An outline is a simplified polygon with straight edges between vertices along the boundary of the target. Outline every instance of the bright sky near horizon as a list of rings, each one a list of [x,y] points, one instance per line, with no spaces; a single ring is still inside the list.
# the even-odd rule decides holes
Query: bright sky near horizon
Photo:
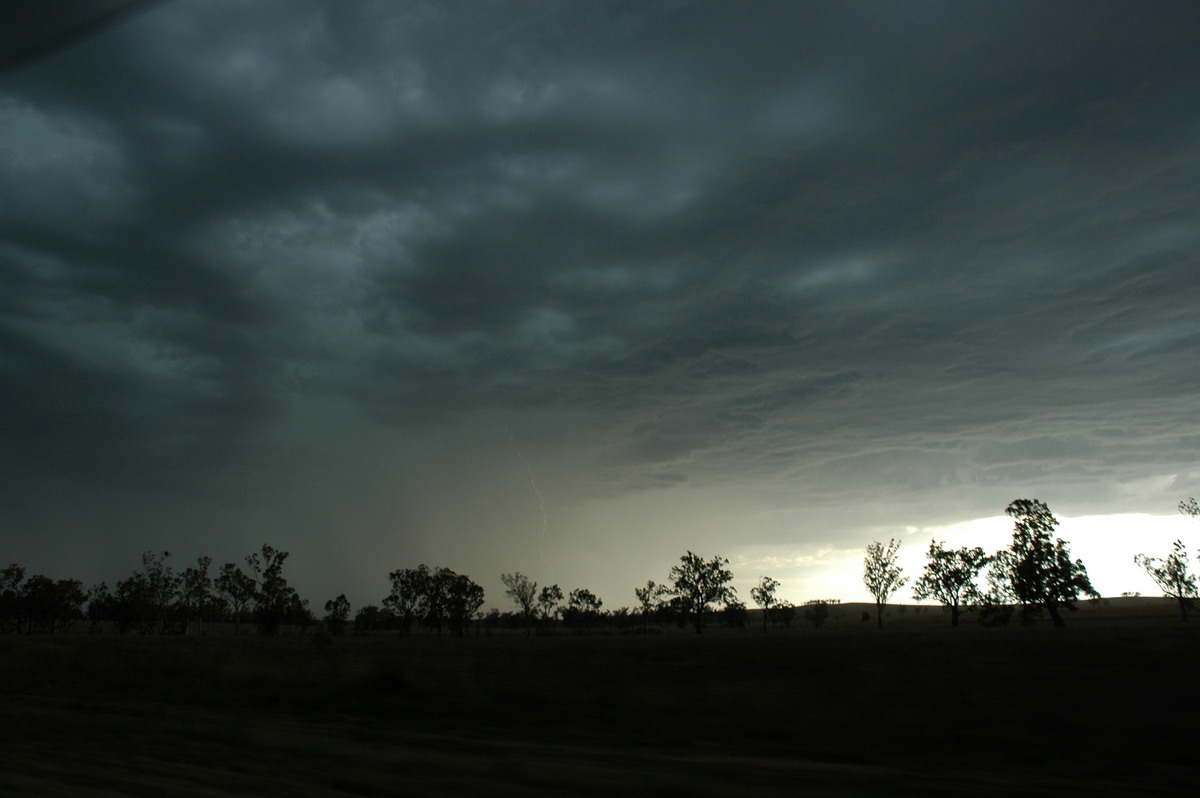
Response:
[[[132,573],[145,549],[170,550],[180,568],[199,555],[236,562],[266,542],[291,553],[286,573],[315,608],[342,592],[358,607],[387,595],[387,571],[428,562],[471,575],[503,607],[502,571],[595,591],[610,608],[634,603],[633,588],[665,576],[684,551],[730,557],[742,598],[762,573],[782,580],[784,598],[861,598],[862,551],[872,539],[902,538],[906,573],[917,575],[930,538],[997,549],[1012,529],[1002,510],[1014,498],[1042,498],[1102,593],[1154,592],[1133,554],[1166,555],[1175,536],[1200,550],[1200,529],[1174,507],[1200,488],[1200,4],[1173,0],[962,0],[712,3],[681,0],[414,2],[167,0],[26,59],[14,55],[116,2],[12,0],[0,10],[0,555],[48,576],[113,582]]]
[[[1200,536],[1200,525],[1196,520],[1180,515],[1123,514],[1059,519],[1058,535],[1068,542],[1072,557],[1084,561],[1094,586],[1104,596],[1118,596],[1127,592],[1151,596],[1161,595],[1161,590],[1133,560],[1138,552],[1160,558],[1170,553],[1174,540],[1182,540],[1194,555]],[[830,549],[813,554],[769,555],[758,558],[742,557],[734,565],[740,594],[748,596],[750,587],[757,583],[758,576],[770,575],[782,582],[777,595],[798,604],[816,598],[835,598],[844,601],[871,601],[861,579],[864,554],[862,547],[838,550]],[[915,603],[911,593],[912,583],[924,570],[930,540],[944,541],[950,548],[981,546],[989,554],[1007,546],[1011,542],[1013,519],[1002,515],[942,527],[926,528],[909,527],[894,534],[902,543],[897,560],[909,582],[899,590],[893,600],[899,603]],[[749,576],[756,568],[763,573]]]

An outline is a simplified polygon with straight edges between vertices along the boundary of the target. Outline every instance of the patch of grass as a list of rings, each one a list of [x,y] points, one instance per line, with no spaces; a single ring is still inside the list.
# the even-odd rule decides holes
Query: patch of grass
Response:
[[[717,633],[538,637],[426,638],[383,635],[339,638],[320,651],[304,638],[71,636],[59,638],[0,638],[0,743],[11,766],[0,795],[723,795],[1063,795],[1152,795],[1194,783],[1192,728],[1197,703],[1187,688],[1200,650],[1200,631],[1167,619],[1083,618],[1070,627],[952,628],[922,624]]]

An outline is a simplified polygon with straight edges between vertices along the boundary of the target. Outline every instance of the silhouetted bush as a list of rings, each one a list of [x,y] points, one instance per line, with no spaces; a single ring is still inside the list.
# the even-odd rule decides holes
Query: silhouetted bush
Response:
[[[721,616],[724,623],[727,627],[734,628],[744,628],[747,624],[748,616],[748,612],[745,604],[735,601],[725,605],[721,612]]]
[[[979,606],[978,621],[981,625],[988,627],[1002,627],[1007,625],[1011,619],[1014,611],[1014,605],[999,603],[994,601],[985,596]]]

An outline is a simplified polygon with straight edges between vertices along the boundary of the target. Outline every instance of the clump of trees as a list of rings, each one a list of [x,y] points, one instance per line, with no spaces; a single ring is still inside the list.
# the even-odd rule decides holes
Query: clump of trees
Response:
[[[256,619],[263,634],[272,635],[277,633],[281,625],[294,622],[311,623],[312,619],[306,608],[308,602],[301,599],[296,590],[289,585],[282,572],[283,564],[289,556],[288,552],[276,549],[265,543],[260,550],[247,556],[246,561],[252,572],[257,583],[254,599]]]
[[[979,607],[981,624],[1004,625],[1019,608],[1022,622],[1029,623],[1044,611],[1056,627],[1066,626],[1061,612],[1074,609],[1080,596],[1099,598],[1080,559],[1072,559],[1067,542],[1052,535],[1059,523],[1045,503],[1037,499],[1014,499],[1004,512],[1015,520],[1011,545],[989,556],[979,547],[949,549],[942,542],[930,541],[925,570],[912,588],[916,600],[935,599],[951,611],[951,626],[958,626],[961,614]],[[906,581],[895,561],[900,542],[892,539],[887,546],[877,541],[868,546],[864,566],[864,583],[876,600],[878,622],[881,626],[882,608],[888,597]],[[1157,572],[1174,591],[1186,593],[1189,589],[1179,567],[1186,573],[1186,556],[1165,562],[1142,560],[1153,577]],[[975,580],[987,568],[988,591],[982,591]]]
[[[239,633],[241,620],[245,611],[253,602],[257,594],[257,584],[253,578],[244,572],[234,563],[230,562],[223,565],[220,573],[214,582],[214,588],[219,599],[225,602],[225,607],[232,613],[235,630],[235,635]]]
[[[935,599],[951,610],[951,625],[957,627],[961,613],[968,611],[977,605],[982,595],[974,580],[991,560],[980,547],[969,548],[965,547],[955,550],[946,549],[943,543],[932,541],[927,555],[928,559],[924,573],[913,585],[913,596],[918,600]]]
[[[26,570],[14,563],[0,572],[0,631],[21,634],[40,633],[51,634],[64,632],[74,622],[83,617],[83,607],[87,596],[80,581],[67,579],[55,580],[43,575],[35,575],[25,579]]]
[[[406,634],[411,630],[414,621],[418,621],[432,633],[441,635],[444,627],[460,638],[464,635],[468,626],[484,602],[484,589],[465,575],[444,567],[430,568],[423,563],[416,568],[396,570],[389,574],[393,588],[382,604],[400,620],[399,629]]]
[[[103,581],[85,592],[77,580],[51,580],[40,575],[24,580],[24,569],[13,563],[0,577],[0,630],[20,633],[64,631],[69,624],[86,617],[96,629],[102,624],[111,624],[120,633],[161,634],[190,634],[202,631],[204,622],[233,621],[237,633],[243,614],[249,611],[262,634],[276,634],[282,625],[306,626],[314,622],[305,602],[288,583],[281,570],[288,553],[266,545],[245,559],[255,575],[248,575],[233,563],[226,563],[215,580],[210,574],[212,559],[204,555],[181,571],[172,566],[170,551],[146,551],[142,556],[142,567],[110,589]]]
[[[1066,626],[1060,610],[1074,611],[1080,594],[1099,599],[1099,594],[1092,586],[1085,566],[1080,560],[1071,558],[1067,542],[1050,536],[1059,524],[1046,504],[1039,500],[1017,499],[1004,510],[1015,522],[1012,542],[1008,548],[997,553],[992,567],[1000,578],[1006,580],[1011,593],[1022,606],[1023,612],[1036,614],[1045,609],[1056,627]]]
[[[1015,520],[1011,545],[992,556],[988,575],[989,591],[982,597],[980,621],[991,626],[1006,623],[1014,609],[1019,609],[1022,622],[1029,623],[1043,612],[1047,613],[1056,627],[1066,626],[1061,611],[1077,609],[1075,603],[1081,595],[1098,598],[1099,594],[1090,583],[1086,568],[1080,560],[1071,558],[1067,542],[1052,535],[1059,523],[1045,503],[1036,499],[1017,499],[1009,504],[1004,512]]]
[[[591,591],[584,588],[577,588],[570,591],[567,599],[568,603],[566,608],[562,610],[562,619],[567,626],[578,632],[589,630],[596,626],[601,618],[602,600]]]
[[[689,550],[670,571],[671,585],[671,594],[679,600],[678,607],[699,634],[703,631],[707,615],[716,604],[728,605],[736,601],[736,590],[729,584],[733,577],[732,572],[727,568],[728,560],[718,555],[707,561]]]

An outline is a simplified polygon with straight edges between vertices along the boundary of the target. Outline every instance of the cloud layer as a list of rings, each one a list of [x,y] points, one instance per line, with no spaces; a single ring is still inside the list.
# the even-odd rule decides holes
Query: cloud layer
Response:
[[[639,495],[686,496],[675,523],[660,525],[663,551],[693,547],[687,511],[718,495],[754,497],[722,521],[728,544],[859,545],[885,524],[943,524],[997,513],[1017,491],[1035,491],[1069,513],[1170,512],[1173,499],[1197,491],[1200,207],[1200,10],[1186,3],[763,4],[748,9],[709,3],[180,3],[159,4],[82,42],[0,76],[0,468],[16,557],[71,545],[118,547],[124,561],[177,535],[244,552],[262,538],[344,559],[343,579],[366,573],[382,545],[385,555],[535,571],[528,542],[539,533],[518,451],[539,467],[560,525],[551,545],[580,579],[595,579],[635,531],[579,519]]]

